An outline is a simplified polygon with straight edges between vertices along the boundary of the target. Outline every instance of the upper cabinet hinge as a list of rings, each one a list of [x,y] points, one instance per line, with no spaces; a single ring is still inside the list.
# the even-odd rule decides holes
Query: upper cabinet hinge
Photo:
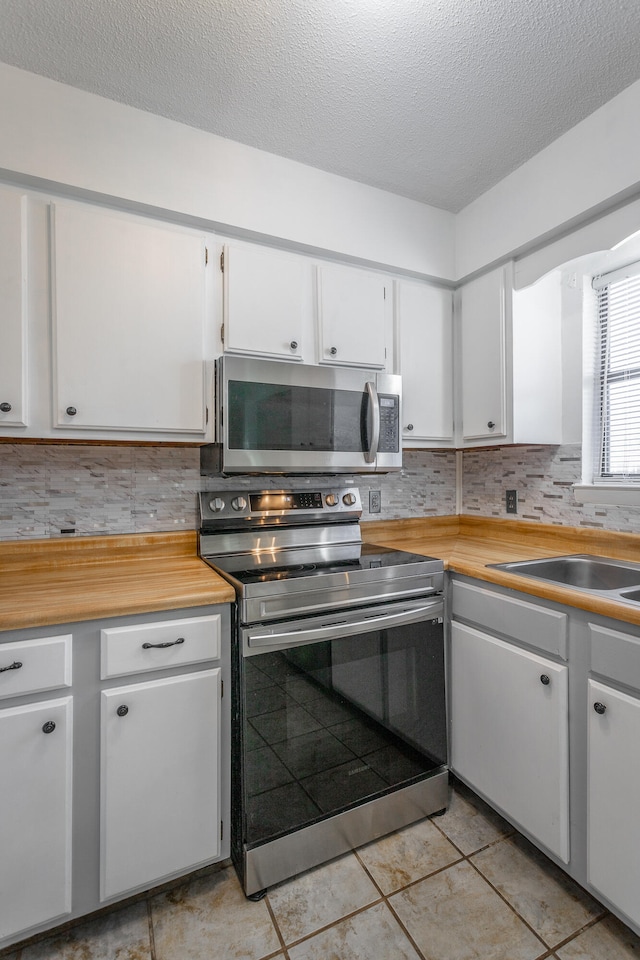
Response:
[[[224,250],[223,250],[220,255],[220,269],[223,273],[224,271]]]
[[[209,259],[209,254],[208,249],[205,245],[205,266],[208,265]]]
[[[224,695],[224,681],[225,680],[221,679],[221,699]]]
[[[220,328],[220,338],[222,343],[224,344],[224,323],[223,323]]]

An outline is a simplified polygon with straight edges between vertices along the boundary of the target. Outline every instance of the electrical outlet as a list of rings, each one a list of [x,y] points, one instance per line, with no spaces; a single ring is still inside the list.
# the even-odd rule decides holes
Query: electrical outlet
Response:
[[[517,505],[518,501],[517,494],[517,490],[506,490],[506,513],[517,514]]]
[[[369,490],[369,513],[381,513],[381,491],[377,490]]]

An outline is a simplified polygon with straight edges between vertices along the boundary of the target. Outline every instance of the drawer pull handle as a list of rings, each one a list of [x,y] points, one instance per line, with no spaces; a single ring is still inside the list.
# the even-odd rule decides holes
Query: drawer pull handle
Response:
[[[167,648],[176,645],[185,643],[185,639],[181,637],[173,641],[154,644],[146,642],[142,645],[142,649],[161,648]]]
[[[0,668],[0,673],[5,672],[11,670],[15,670],[19,669],[23,666],[22,662],[14,661],[13,663],[7,666]]]
[[[117,716],[122,717],[126,716],[128,714],[129,710],[128,706],[124,705],[120,705],[116,710]]]
[[[606,709],[606,705],[600,702],[597,702],[593,704],[595,712],[601,715],[605,713]]]
[[[540,677],[540,679],[541,683],[546,686],[550,684],[550,679],[548,675],[544,674],[543,673]]]
[[[43,724],[42,731],[46,734],[50,734],[55,730],[56,726],[55,722],[51,721],[48,721]]]

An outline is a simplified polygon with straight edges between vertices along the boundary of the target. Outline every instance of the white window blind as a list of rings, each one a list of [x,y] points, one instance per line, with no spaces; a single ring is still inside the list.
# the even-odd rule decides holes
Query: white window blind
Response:
[[[621,484],[640,484],[640,262],[594,279],[593,286],[597,293],[598,305],[598,339],[596,352],[597,378],[595,395],[596,407],[593,443],[594,483]]]

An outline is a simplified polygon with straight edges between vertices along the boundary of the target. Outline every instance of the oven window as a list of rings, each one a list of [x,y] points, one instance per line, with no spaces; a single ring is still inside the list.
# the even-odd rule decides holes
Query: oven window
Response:
[[[443,639],[442,623],[431,621],[246,658],[243,662],[244,835],[249,848],[423,778],[446,762],[446,737]]]
[[[358,452],[369,448],[367,417],[367,396],[365,392],[231,380],[228,385],[228,440],[230,449],[249,450],[261,450]]]

